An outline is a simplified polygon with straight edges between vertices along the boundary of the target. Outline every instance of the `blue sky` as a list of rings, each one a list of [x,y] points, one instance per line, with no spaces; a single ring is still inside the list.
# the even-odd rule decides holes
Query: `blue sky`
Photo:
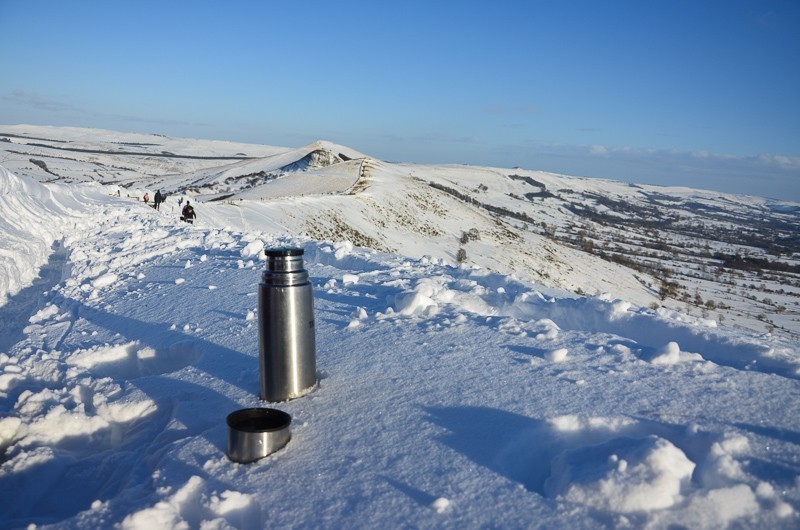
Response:
[[[690,186],[800,200],[800,1],[634,1],[350,2],[186,1],[72,1],[0,0],[0,123],[77,126],[292,146],[325,138],[386,160],[427,163],[459,163],[547,170],[572,175],[612,178],[632,182]]]

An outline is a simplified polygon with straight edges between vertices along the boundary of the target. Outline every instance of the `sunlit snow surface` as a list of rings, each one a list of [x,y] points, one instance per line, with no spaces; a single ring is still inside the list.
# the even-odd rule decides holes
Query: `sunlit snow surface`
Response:
[[[800,361],[797,345],[773,337],[748,335],[679,312],[638,308],[618,293],[585,298],[469,268],[454,268],[438,258],[408,259],[339,243],[314,241],[274,232],[240,232],[213,225],[199,207],[196,225],[181,224],[169,207],[160,213],[141,204],[102,195],[102,188],[46,186],[2,172],[0,351],[0,527],[121,528],[625,528],[796,528],[800,522]],[[252,465],[233,464],[226,458],[226,415],[241,407],[259,406],[257,296],[264,246],[301,245],[315,290],[319,388],[305,397],[275,406],[292,414],[292,439],[284,449]]]

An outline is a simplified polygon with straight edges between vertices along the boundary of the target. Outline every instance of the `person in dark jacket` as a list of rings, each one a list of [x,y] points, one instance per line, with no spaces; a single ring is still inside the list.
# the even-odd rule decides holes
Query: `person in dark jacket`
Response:
[[[158,190],[155,195],[154,200],[155,209],[158,210],[160,209],[160,204],[164,201],[164,197],[161,192],[162,191]]]
[[[182,213],[181,220],[185,221],[189,223],[193,223],[193,221],[196,215],[192,206],[191,205],[189,200],[187,199],[186,204],[183,208]]]

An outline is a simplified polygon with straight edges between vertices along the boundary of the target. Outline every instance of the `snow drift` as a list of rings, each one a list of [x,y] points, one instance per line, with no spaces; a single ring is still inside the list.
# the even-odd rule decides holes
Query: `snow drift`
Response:
[[[62,236],[66,228],[76,217],[85,215],[98,195],[96,188],[67,189],[60,186],[47,186],[28,178],[20,178],[0,166],[0,304],[5,303],[8,298],[31,283],[52,252],[52,247]]]

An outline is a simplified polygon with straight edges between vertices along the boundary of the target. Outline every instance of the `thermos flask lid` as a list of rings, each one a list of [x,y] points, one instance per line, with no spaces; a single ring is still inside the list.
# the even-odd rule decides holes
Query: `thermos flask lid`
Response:
[[[304,250],[300,248],[286,247],[276,248],[266,249],[265,252],[266,256],[271,258],[288,257],[301,256],[304,254]]]
[[[276,409],[266,408],[249,408],[235,411],[227,416],[228,432],[228,448],[227,455],[233,461],[239,463],[249,463],[269,455],[282,448],[287,444],[291,437],[290,426],[292,417],[287,413]]]
[[[304,250],[300,248],[288,247],[281,247],[264,250],[267,258],[266,267],[267,275],[272,272],[277,273],[291,273],[303,271],[303,260]],[[280,280],[269,282],[272,283],[284,283],[293,284],[297,280]]]

